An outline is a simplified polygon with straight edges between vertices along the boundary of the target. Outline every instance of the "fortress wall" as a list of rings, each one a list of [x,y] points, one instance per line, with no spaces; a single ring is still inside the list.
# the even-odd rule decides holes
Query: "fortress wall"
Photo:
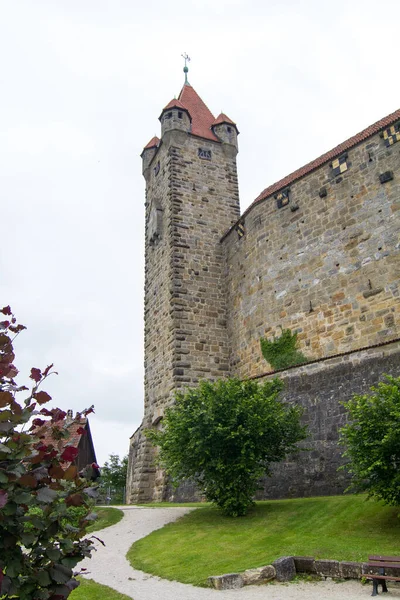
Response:
[[[385,346],[329,359],[315,364],[292,368],[279,374],[285,384],[283,395],[285,401],[298,403],[304,408],[303,422],[308,426],[309,438],[300,445],[311,450],[301,452],[278,464],[273,469],[273,475],[262,480],[257,499],[299,497],[340,494],[349,486],[349,478],[346,472],[336,470],[343,463],[342,454],[344,448],[338,445],[339,435],[338,431],[346,422],[346,412],[341,402],[348,400],[354,393],[361,394],[368,393],[371,386],[384,379],[383,373],[400,377],[400,341]]]
[[[330,164],[326,164],[290,185],[290,204],[278,209],[276,198],[270,197],[253,206],[244,216],[245,234],[241,239],[233,229],[222,241],[226,254],[227,301],[232,375],[245,378],[265,372],[269,368],[260,351],[260,338],[280,334],[280,327],[297,331],[301,349],[308,357],[319,358],[379,343],[400,336],[400,143],[387,148],[381,136],[377,134],[347,152],[348,171],[336,177]],[[387,171],[393,171],[394,179],[382,184],[378,176]],[[323,187],[327,196],[320,196]]]

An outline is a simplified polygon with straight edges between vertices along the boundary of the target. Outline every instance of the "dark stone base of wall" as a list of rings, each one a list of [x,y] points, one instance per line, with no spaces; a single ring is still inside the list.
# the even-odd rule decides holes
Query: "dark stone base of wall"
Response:
[[[345,356],[339,356],[320,362],[292,368],[278,374],[285,382],[284,401],[298,404],[304,408],[303,422],[308,426],[309,438],[301,445],[307,449],[274,466],[272,476],[260,480],[260,489],[256,496],[257,500],[332,495],[341,494],[349,486],[349,478],[345,471],[337,471],[343,463],[342,454],[343,448],[338,445],[339,430],[346,422],[346,412],[341,403],[351,398],[354,393],[363,394],[369,392],[370,388],[384,379],[384,374],[400,377],[400,343],[393,343],[382,347],[355,352]],[[163,495],[163,500],[178,502],[199,501],[203,499],[192,482],[188,481],[176,489],[170,485],[166,486]],[[269,375],[265,379],[273,377]]]

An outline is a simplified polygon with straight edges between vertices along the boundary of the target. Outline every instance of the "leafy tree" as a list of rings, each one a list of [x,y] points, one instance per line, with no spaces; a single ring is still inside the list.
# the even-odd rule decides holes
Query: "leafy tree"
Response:
[[[167,410],[163,422],[163,430],[148,430],[147,435],[159,448],[159,463],[172,477],[175,484],[186,478],[193,478],[208,500],[213,502],[229,516],[243,516],[253,503],[253,497],[258,485],[257,481],[263,474],[270,474],[270,463],[282,460],[287,454],[295,450],[296,443],[305,438],[305,428],[300,425],[301,408],[278,401],[278,396],[283,384],[277,379],[260,384],[253,381],[241,381],[234,378],[213,383],[202,381],[197,388],[189,389],[184,393],[178,392],[175,397],[175,404]]]
[[[391,505],[400,505],[400,378],[386,376],[386,380],[371,388],[371,394],[355,395],[344,405],[348,411],[350,422],[342,428],[340,441],[346,448],[343,456],[350,460],[343,468],[347,469],[352,476],[352,488],[358,491],[366,491],[370,497],[378,498]]]
[[[263,338],[260,339],[261,350],[264,357],[270,364],[276,370],[306,363],[312,359],[306,357],[301,351],[297,349],[297,332],[292,333],[290,329],[284,329],[279,337],[274,337],[273,341]]]
[[[128,456],[123,457],[121,461],[120,457],[116,454],[110,454],[108,462],[107,460],[101,470],[101,487],[102,491],[108,493],[109,489],[111,493],[113,502],[124,502],[124,492],[126,484],[128,461]]]
[[[30,392],[25,386],[18,387],[14,379],[18,372],[13,364],[15,357],[12,340],[26,327],[17,323],[8,305],[0,311],[7,318],[0,323],[0,599],[17,598],[21,600],[61,600],[68,597],[70,593],[79,583],[74,576],[73,569],[84,557],[91,556],[92,540],[82,538],[90,521],[96,518],[90,508],[94,491],[85,479],[80,478],[73,462],[77,454],[77,449],[68,443],[68,430],[65,419],[66,413],[58,408],[49,409],[41,407],[51,400],[50,394],[38,388],[54,372],[51,365],[42,371],[38,368],[32,368],[30,376],[34,384]],[[71,524],[70,507],[79,507],[82,515]],[[44,435],[50,431],[55,442],[46,443]],[[27,391],[26,400],[17,402],[17,395]],[[90,408],[81,414],[86,415],[94,410]]]

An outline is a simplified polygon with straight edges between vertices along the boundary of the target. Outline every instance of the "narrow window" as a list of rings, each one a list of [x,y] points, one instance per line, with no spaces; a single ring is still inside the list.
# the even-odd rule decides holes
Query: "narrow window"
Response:
[[[230,126],[227,126],[227,132],[230,133],[231,133],[232,130]]]
[[[180,111],[178,111],[178,118],[181,119],[183,118],[183,113]]]
[[[154,175],[157,176],[160,170],[160,162],[159,160],[154,168]]]

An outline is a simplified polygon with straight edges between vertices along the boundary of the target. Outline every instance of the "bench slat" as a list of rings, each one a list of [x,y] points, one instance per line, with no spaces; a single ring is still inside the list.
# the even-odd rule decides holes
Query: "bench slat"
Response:
[[[367,563],[367,566],[370,567],[393,568],[400,568],[400,562],[396,563],[385,562],[377,561],[373,561],[375,562],[371,562]]]
[[[363,577],[371,579],[381,579],[395,581],[400,581],[400,577],[396,577],[383,575],[364,574],[363,573]]]
[[[390,556],[376,555],[372,555],[368,557],[369,562],[370,561],[377,561],[400,562],[400,556]]]

